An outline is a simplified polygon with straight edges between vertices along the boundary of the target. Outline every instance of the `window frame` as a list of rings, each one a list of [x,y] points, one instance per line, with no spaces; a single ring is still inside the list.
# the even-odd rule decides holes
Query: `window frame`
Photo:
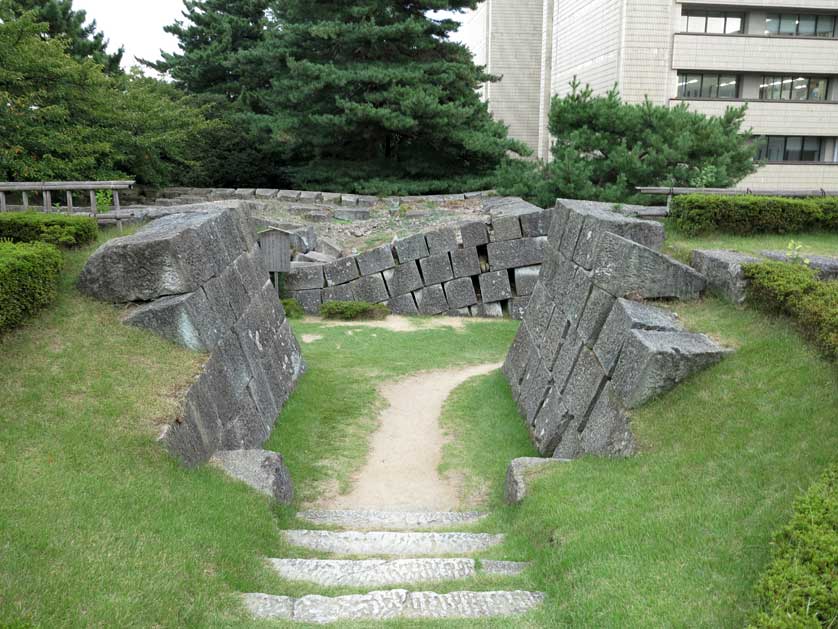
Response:
[[[802,136],[796,135],[788,136],[768,135],[760,137],[765,141],[760,150],[756,160],[774,163],[810,163],[821,162],[824,155],[824,138],[820,136]],[[798,159],[789,159],[789,139],[794,140],[800,140],[800,144],[797,152],[799,156]],[[782,143],[782,150],[781,148],[782,159],[769,159],[770,152],[769,148],[773,140],[775,151],[780,147],[776,146],[779,139]],[[813,159],[802,159],[805,153],[812,150],[807,148],[807,144],[813,141],[817,143],[817,149]]]
[[[688,100],[737,100],[741,98],[742,75],[737,74],[714,72],[680,72],[677,74],[678,84],[678,89],[677,98]],[[719,96],[720,87],[723,79],[731,77],[735,79],[735,95],[730,97],[726,96]],[[687,86],[686,80],[690,77],[699,77],[699,82],[696,96],[688,96],[682,87]],[[715,79],[715,96],[705,96],[705,77],[711,77]]]
[[[771,37],[786,37],[829,38],[838,38],[838,14],[802,13],[766,13],[766,24],[763,30],[763,35]],[[815,25],[814,29],[814,33],[805,33],[801,34],[800,29],[801,17],[814,18]],[[782,31],[783,21],[788,18],[793,18],[795,22],[794,32],[786,32]],[[825,31],[821,34],[820,26],[822,20],[830,20],[832,27],[829,32]],[[777,26],[775,30],[768,30],[768,23],[772,17],[776,17]]]
[[[693,34],[732,35],[744,34],[746,17],[746,12],[734,11],[721,11],[710,9],[696,9],[683,7],[681,15],[682,20],[681,25],[682,33]],[[722,18],[721,32],[712,32],[708,30],[712,13],[715,19]],[[689,23],[694,19],[698,21],[703,20],[703,26],[702,30],[692,30]],[[732,19],[739,19],[739,28],[734,31],[729,31],[728,21]]]
[[[802,76],[788,75],[762,75],[762,79],[759,94],[759,100],[764,101],[813,102],[832,102],[829,97],[832,79],[828,77],[813,75]],[[794,98],[795,90],[795,83],[802,80],[806,81],[805,98]],[[824,89],[821,97],[815,99],[811,98],[813,82],[817,83],[824,82]],[[776,83],[779,83],[779,97],[766,96],[769,90],[774,91]]]

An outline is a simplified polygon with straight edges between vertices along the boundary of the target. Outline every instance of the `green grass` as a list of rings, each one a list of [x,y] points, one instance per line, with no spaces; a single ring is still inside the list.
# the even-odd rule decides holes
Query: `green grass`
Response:
[[[671,225],[667,225],[666,233],[665,252],[683,260],[688,260],[693,249],[724,249],[756,254],[764,250],[779,251],[785,252],[790,241],[794,240],[802,245],[800,256],[815,255],[838,256],[838,232],[814,232],[787,234],[762,234],[751,236],[740,236],[718,233],[692,237],[679,233]]]

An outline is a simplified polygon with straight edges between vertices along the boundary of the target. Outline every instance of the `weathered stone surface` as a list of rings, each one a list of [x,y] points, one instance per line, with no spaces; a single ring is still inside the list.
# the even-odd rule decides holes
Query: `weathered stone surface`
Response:
[[[340,284],[335,286],[328,286],[322,290],[322,302],[325,303],[331,301],[354,301],[355,297],[351,284]]]
[[[259,492],[271,497],[282,504],[291,504],[293,497],[293,487],[290,474],[280,453],[262,450],[239,450],[237,451],[220,451],[215,453],[210,460],[211,464],[221,469],[230,476],[247,484]]]
[[[348,531],[341,532],[308,530],[283,530],[283,535],[289,544],[314,551],[331,553],[336,555],[407,556],[470,554],[486,550],[502,542],[505,536],[479,533],[394,532],[370,532]]]
[[[480,560],[479,571],[483,573],[504,576],[516,576],[521,574],[531,565],[527,562],[500,561],[492,560]]]
[[[515,458],[510,464],[507,471],[505,490],[505,498],[508,504],[519,504],[523,501],[527,494],[528,482],[539,472],[551,469],[558,465],[563,464],[568,462],[556,459],[534,458]]]
[[[364,276],[350,283],[356,301],[363,301],[371,303],[377,303],[387,301],[389,297],[384,280],[381,274]]]
[[[386,303],[393,314],[408,316],[418,315],[419,311],[414,296],[411,294],[407,294],[392,298]]]
[[[573,420],[573,416],[567,409],[564,403],[558,386],[554,385],[548,393],[542,407],[538,413],[530,429],[531,436],[534,444],[541,454],[547,456],[552,456],[556,449],[564,432]]]
[[[280,190],[278,195],[279,201],[290,202],[297,202],[300,198],[300,191],[290,190]]]
[[[479,256],[476,247],[468,247],[455,250],[450,253],[454,278],[460,278],[479,275],[481,271]]]
[[[808,266],[818,272],[819,279],[828,281],[838,279],[838,257],[811,255],[802,256],[808,261]],[[794,263],[784,251],[761,251],[761,255],[775,261]]]
[[[520,219],[514,214],[509,216],[497,216],[492,219],[491,241],[495,242],[519,239],[522,237],[522,233]]]
[[[246,200],[247,199],[251,199],[255,197],[256,190],[251,188],[242,188],[237,190],[232,194],[233,198]]]
[[[429,252],[426,240],[424,234],[417,234],[401,239],[397,239],[394,243],[394,248],[398,259],[401,264],[429,256]]]
[[[370,208],[354,207],[356,208],[336,208],[333,212],[333,217],[339,220],[358,221],[370,219]]]
[[[438,284],[448,281],[454,278],[453,271],[449,255],[447,252],[442,254],[432,255],[419,261],[422,277],[426,286]]]
[[[466,524],[474,524],[486,517],[487,513],[475,512],[405,512],[383,511],[322,511],[316,510],[297,513],[299,519],[320,526],[335,526],[357,530],[383,530],[387,531],[444,528]]]
[[[482,301],[486,304],[500,301],[512,298],[512,292],[508,272],[504,270],[480,274],[479,281]]]
[[[669,390],[692,374],[720,361],[729,351],[722,348],[704,335],[682,332],[631,330],[616,368],[612,382],[615,394],[626,408],[635,408]]]
[[[473,283],[471,278],[461,278],[448,282],[443,285],[446,298],[451,309],[462,309],[477,304],[477,298]]]
[[[579,446],[582,451],[587,452],[605,454],[612,456],[628,456],[634,453],[636,446],[636,442],[630,429],[628,416],[620,407],[617,401],[613,397],[612,386],[609,382],[605,387],[595,404],[579,437]]]
[[[525,318],[528,329],[533,338],[543,338],[546,334],[554,312],[556,308],[551,298],[541,284],[539,284],[531,297]]]
[[[527,213],[520,216],[523,237],[529,237],[548,236],[553,215],[553,210],[542,210],[542,211]]]
[[[588,298],[583,312],[577,327],[577,333],[586,345],[593,347],[608,316],[615,302],[615,298],[608,293],[602,290],[596,286],[592,286],[591,292]]]
[[[322,288],[325,284],[324,279],[324,265],[319,263],[301,262],[291,262],[291,272],[285,275],[284,289],[290,292]]]
[[[322,193],[318,191],[301,191],[299,195],[298,200],[302,203],[317,203],[322,201]]]
[[[311,289],[309,290],[302,290],[286,291],[286,296],[297,301],[303,309],[306,314],[315,315],[319,315],[321,306],[323,302],[323,293],[322,289]]]
[[[370,195],[360,195],[357,199],[357,205],[361,207],[373,207],[378,203],[379,199],[378,197]]]
[[[485,303],[470,307],[470,312],[472,317],[491,318],[503,318],[504,314],[502,304],[498,302],[493,303]]]
[[[318,252],[333,256],[337,259],[345,255],[340,248],[327,240],[321,238],[316,240],[315,248]]]
[[[510,384],[514,398],[519,397],[521,383],[525,375],[526,369],[532,354],[536,351],[525,322],[519,328],[515,338],[501,370]]]
[[[477,572],[475,560],[462,558],[440,559],[405,559],[337,560],[302,559],[270,559],[269,563],[281,578],[292,581],[308,582],[327,587],[375,587],[460,580],[476,576]]]
[[[329,287],[347,283],[358,278],[360,274],[355,257],[345,257],[328,264],[323,267],[326,283]]]
[[[395,266],[395,262],[390,245],[384,245],[360,254],[356,258],[361,275],[365,276],[380,272]]]
[[[548,239],[544,237],[537,238],[523,238],[516,240],[490,243],[487,247],[490,267],[492,271],[541,264],[544,259],[544,250]]]
[[[486,244],[490,241],[486,224],[482,221],[471,221],[460,226],[462,238],[462,243],[464,248],[475,247]]]
[[[520,321],[524,319],[530,299],[529,295],[524,297],[516,297],[511,300],[510,309],[510,315],[512,319]]]
[[[210,305],[205,293],[200,289],[192,293],[159,299],[131,310],[124,319],[124,323],[151,330],[165,338],[195,351],[209,351],[220,341],[230,324],[223,321],[218,317],[217,313]]]
[[[267,189],[261,188],[255,190],[255,197],[258,199],[272,199],[277,198],[279,191],[276,189]]]
[[[311,252],[297,254],[294,258],[294,262],[302,262],[315,263],[324,265],[332,263],[336,261],[336,257],[334,256],[314,251],[309,251]]]
[[[499,592],[454,592],[447,594],[437,594],[432,592],[410,593],[401,617],[415,619],[436,618],[440,619],[451,618],[485,618],[523,614],[542,604],[545,595],[521,591]]]
[[[583,346],[574,368],[571,373],[564,391],[563,401],[566,407],[575,419],[583,421],[587,419],[589,412],[598,393],[604,384],[606,375],[594,354],[589,348]]]
[[[344,206],[349,207],[353,207],[358,205],[358,201],[359,199],[358,195],[350,194],[342,194],[341,203]]]
[[[569,260],[573,259],[575,251],[585,219],[585,215],[581,213],[568,210],[560,204],[557,204],[557,210],[562,209],[567,211],[567,219],[564,221],[554,219],[554,223],[565,225],[560,238],[557,238],[553,235],[554,229],[551,229],[550,241],[553,247],[556,247],[563,256]],[[557,217],[562,215],[557,213]]]
[[[342,200],[342,193],[322,192],[322,202],[326,204],[336,205],[340,205]]]
[[[459,230],[452,227],[448,227],[429,232],[425,236],[430,255],[434,256],[447,253],[458,248],[458,239],[457,235]]]
[[[760,262],[759,258],[731,251],[717,250],[694,250],[692,253],[691,266],[707,279],[707,284],[709,289],[736,304],[741,304],[746,300],[747,281],[741,266],[749,263]]]
[[[599,287],[617,297],[636,296],[644,298],[677,298],[685,300],[695,299],[699,297],[706,284],[704,277],[691,268],[653,250],[619,236],[605,232],[599,240],[593,268],[593,280]]]
[[[533,353],[524,380],[521,385],[518,403],[519,407],[527,425],[532,426],[540,409],[552,387],[552,375],[537,353]]]
[[[425,315],[437,315],[446,312],[450,309],[446,299],[442,285],[432,285],[414,292],[416,303],[420,314]]]
[[[383,275],[386,283],[387,289],[391,297],[396,297],[408,294],[423,287],[423,280],[415,261],[410,261],[390,269],[384,271]]]
[[[514,272],[515,294],[520,297],[531,295],[539,278],[541,269],[541,265],[535,265],[526,267],[516,268]]]

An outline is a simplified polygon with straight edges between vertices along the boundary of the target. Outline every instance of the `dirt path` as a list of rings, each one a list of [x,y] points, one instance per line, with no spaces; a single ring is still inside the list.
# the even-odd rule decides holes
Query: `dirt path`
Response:
[[[446,440],[439,424],[439,419],[444,403],[454,389],[472,377],[487,374],[499,368],[499,363],[465,368],[421,373],[397,382],[384,385],[379,391],[388,404],[379,417],[380,427],[373,436],[369,458],[353,485],[351,493],[335,498],[319,506],[329,509],[413,511],[437,511],[456,510],[460,505],[457,480],[441,477],[437,470],[442,458],[442,451]]]

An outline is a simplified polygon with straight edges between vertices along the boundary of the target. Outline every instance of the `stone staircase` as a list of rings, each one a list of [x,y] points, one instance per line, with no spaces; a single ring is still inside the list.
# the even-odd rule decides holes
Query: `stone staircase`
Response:
[[[379,588],[408,584],[423,588],[433,583],[466,580],[483,575],[510,577],[520,574],[528,565],[520,562],[477,560],[466,556],[489,549],[503,542],[503,535],[437,531],[478,522],[485,515],[472,512],[412,513],[360,511],[309,511],[298,514],[300,519],[315,526],[328,526],[344,530],[287,530],[283,534],[291,546],[337,557],[326,559],[268,559],[269,565],[285,580],[311,583],[322,587]],[[521,591],[460,591],[443,594],[423,590],[390,589],[336,597],[313,595],[297,598],[259,593],[244,594],[245,605],[255,618],[322,624],[341,622],[397,619],[452,619],[502,617],[526,613],[542,603],[544,594]]]

